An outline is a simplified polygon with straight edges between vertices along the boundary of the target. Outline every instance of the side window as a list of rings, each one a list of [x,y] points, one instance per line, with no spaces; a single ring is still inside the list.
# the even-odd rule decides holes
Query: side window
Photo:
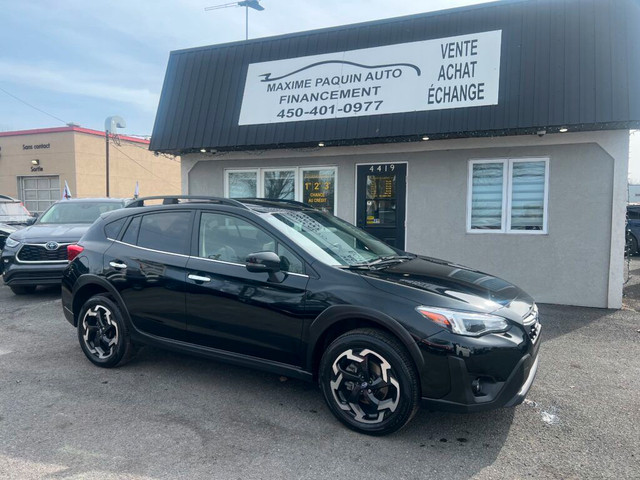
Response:
[[[135,217],[130,223],[125,232],[121,240],[122,242],[127,243],[132,245],[136,245],[140,226],[141,217]]]
[[[293,273],[304,274],[304,269],[302,261],[296,256],[286,247],[280,243],[278,243],[277,252],[281,259],[281,269],[288,272]]]
[[[233,263],[244,264],[247,256],[252,253],[270,251],[277,253],[282,258],[282,270],[294,273],[303,273],[303,264],[292,252],[285,247],[278,244],[274,238],[256,226],[242,219],[229,215],[210,213],[202,213],[200,224],[198,255],[201,257]]]
[[[113,239],[117,239],[118,236],[127,218],[125,217],[112,222],[108,224],[104,227],[104,232],[107,238]]]
[[[246,256],[252,253],[263,251],[275,251],[275,242],[273,238],[254,225],[244,220],[232,216],[221,214],[203,213],[201,219],[199,245],[199,256],[201,257],[241,264],[245,263]]]
[[[137,245],[141,247],[172,253],[186,254],[188,249],[189,231],[191,212],[184,211],[176,212],[174,211],[144,215],[140,223]]]

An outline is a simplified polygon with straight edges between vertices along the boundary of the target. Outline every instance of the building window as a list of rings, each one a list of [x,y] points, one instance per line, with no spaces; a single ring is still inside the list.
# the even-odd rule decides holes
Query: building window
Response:
[[[258,171],[227,171],[227,180],[226,182],[228,190],[227,196],[231,198],[249,198],[257,196],[257,183]]]
[[[231,169],[225,171],[225,196],[232,198],[240,198],[253,197],[292,200],[304,202],[329,213],[335,213],[336,202],[336,187],[337,167],[292,167],[290,168],[266,168],[241,170]]]
[[[467,223],[467,231],[471,233],[504,233],[543,234],[547,233],[547,210],[549,163],[549,158],[523,158],[517,159],[473,160],[469,164]]]
[[[263,189],[262,196],[265,198],[291,200],[296,200],[296,169],[290,170],[265,170],[263,173]]]
[[[334,213],[335,209],[336,168],[305,168],[301,170],[301,201],[329,213]]]
[[[28,176],[26,177],[18,177],[19,189],[19,196],[28,210],[32,213],[43,213],[48,207],[61,198],[60,184],[58,176]]]

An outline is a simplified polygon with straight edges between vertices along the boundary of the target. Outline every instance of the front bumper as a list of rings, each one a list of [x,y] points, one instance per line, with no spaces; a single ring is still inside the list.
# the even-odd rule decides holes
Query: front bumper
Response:
[[[31,264],[15,262],[12,257],[3,256],[1,259],[2,265],[1,270],[4,283],[11,286],[45,285],[60,284],[63,272],[68,263],[38,263]]]
[[[440,356],[441,364],[448,372],[449,385],[445,394],[436,398],[423,390],[422,402],[427,408],[462,413],[469,413],[490,410],[503,407],[513,407],[523,402],[535,378],[539,364],[540,328],[538,323],[535,342],[525,335],[512,336],[511,347],[499,344],[502,339],[497,336],[495,338],[497,345],[493,348],[473,346],[466,348],[457,345],[444,356]],[[480,388],[474,390],[474,385]],[[484,340],[489,344],[489,339]]]

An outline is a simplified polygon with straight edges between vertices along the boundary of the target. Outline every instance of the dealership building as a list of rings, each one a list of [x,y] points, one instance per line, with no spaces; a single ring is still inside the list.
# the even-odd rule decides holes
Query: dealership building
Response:
[[[640,42],[640,4],[632,0],[514,0],[280,36],[171,52],[150,146],[151,150],[182,156],[182,192],[222,196],[279,198],[302,201],[331,212],[359,226],[396,247],[494,273],[522,287],[540,302],[620,309],[622,302],[625,212],[630,129],[640,126],[640,59],[636,49]]]
[[[104,197],[106,193],[106,148],[105,133],[77,126],[0,132],[0,194],[12,196],[21,199],[29,211],[40,214],[53,203],[61,198],[66,180],[73,197]],[[111,197],[129,198],[133,196],[137,181],[141,195],[180,193],[180,160],[171,155],[157,155],[149,150],[149,140],[121,135],[110,139],[109,156],[109,193]]]

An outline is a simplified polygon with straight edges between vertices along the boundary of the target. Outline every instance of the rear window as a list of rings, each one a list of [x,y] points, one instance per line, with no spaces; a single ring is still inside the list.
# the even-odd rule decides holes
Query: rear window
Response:
[[[131,221],[124,234],[121,241],[133,245],[137,244],[138,235],[140,226],[141,217],[135,217]]]
[[[118,236],[127,218],[122,218],[108,224],[104,227],[104,231],[107,238],[113,239],[117,239]]]
[[[0,202],[0,218],[4,221],[23,221],[29,217],[30,215],[27,209],[20,203]]]

